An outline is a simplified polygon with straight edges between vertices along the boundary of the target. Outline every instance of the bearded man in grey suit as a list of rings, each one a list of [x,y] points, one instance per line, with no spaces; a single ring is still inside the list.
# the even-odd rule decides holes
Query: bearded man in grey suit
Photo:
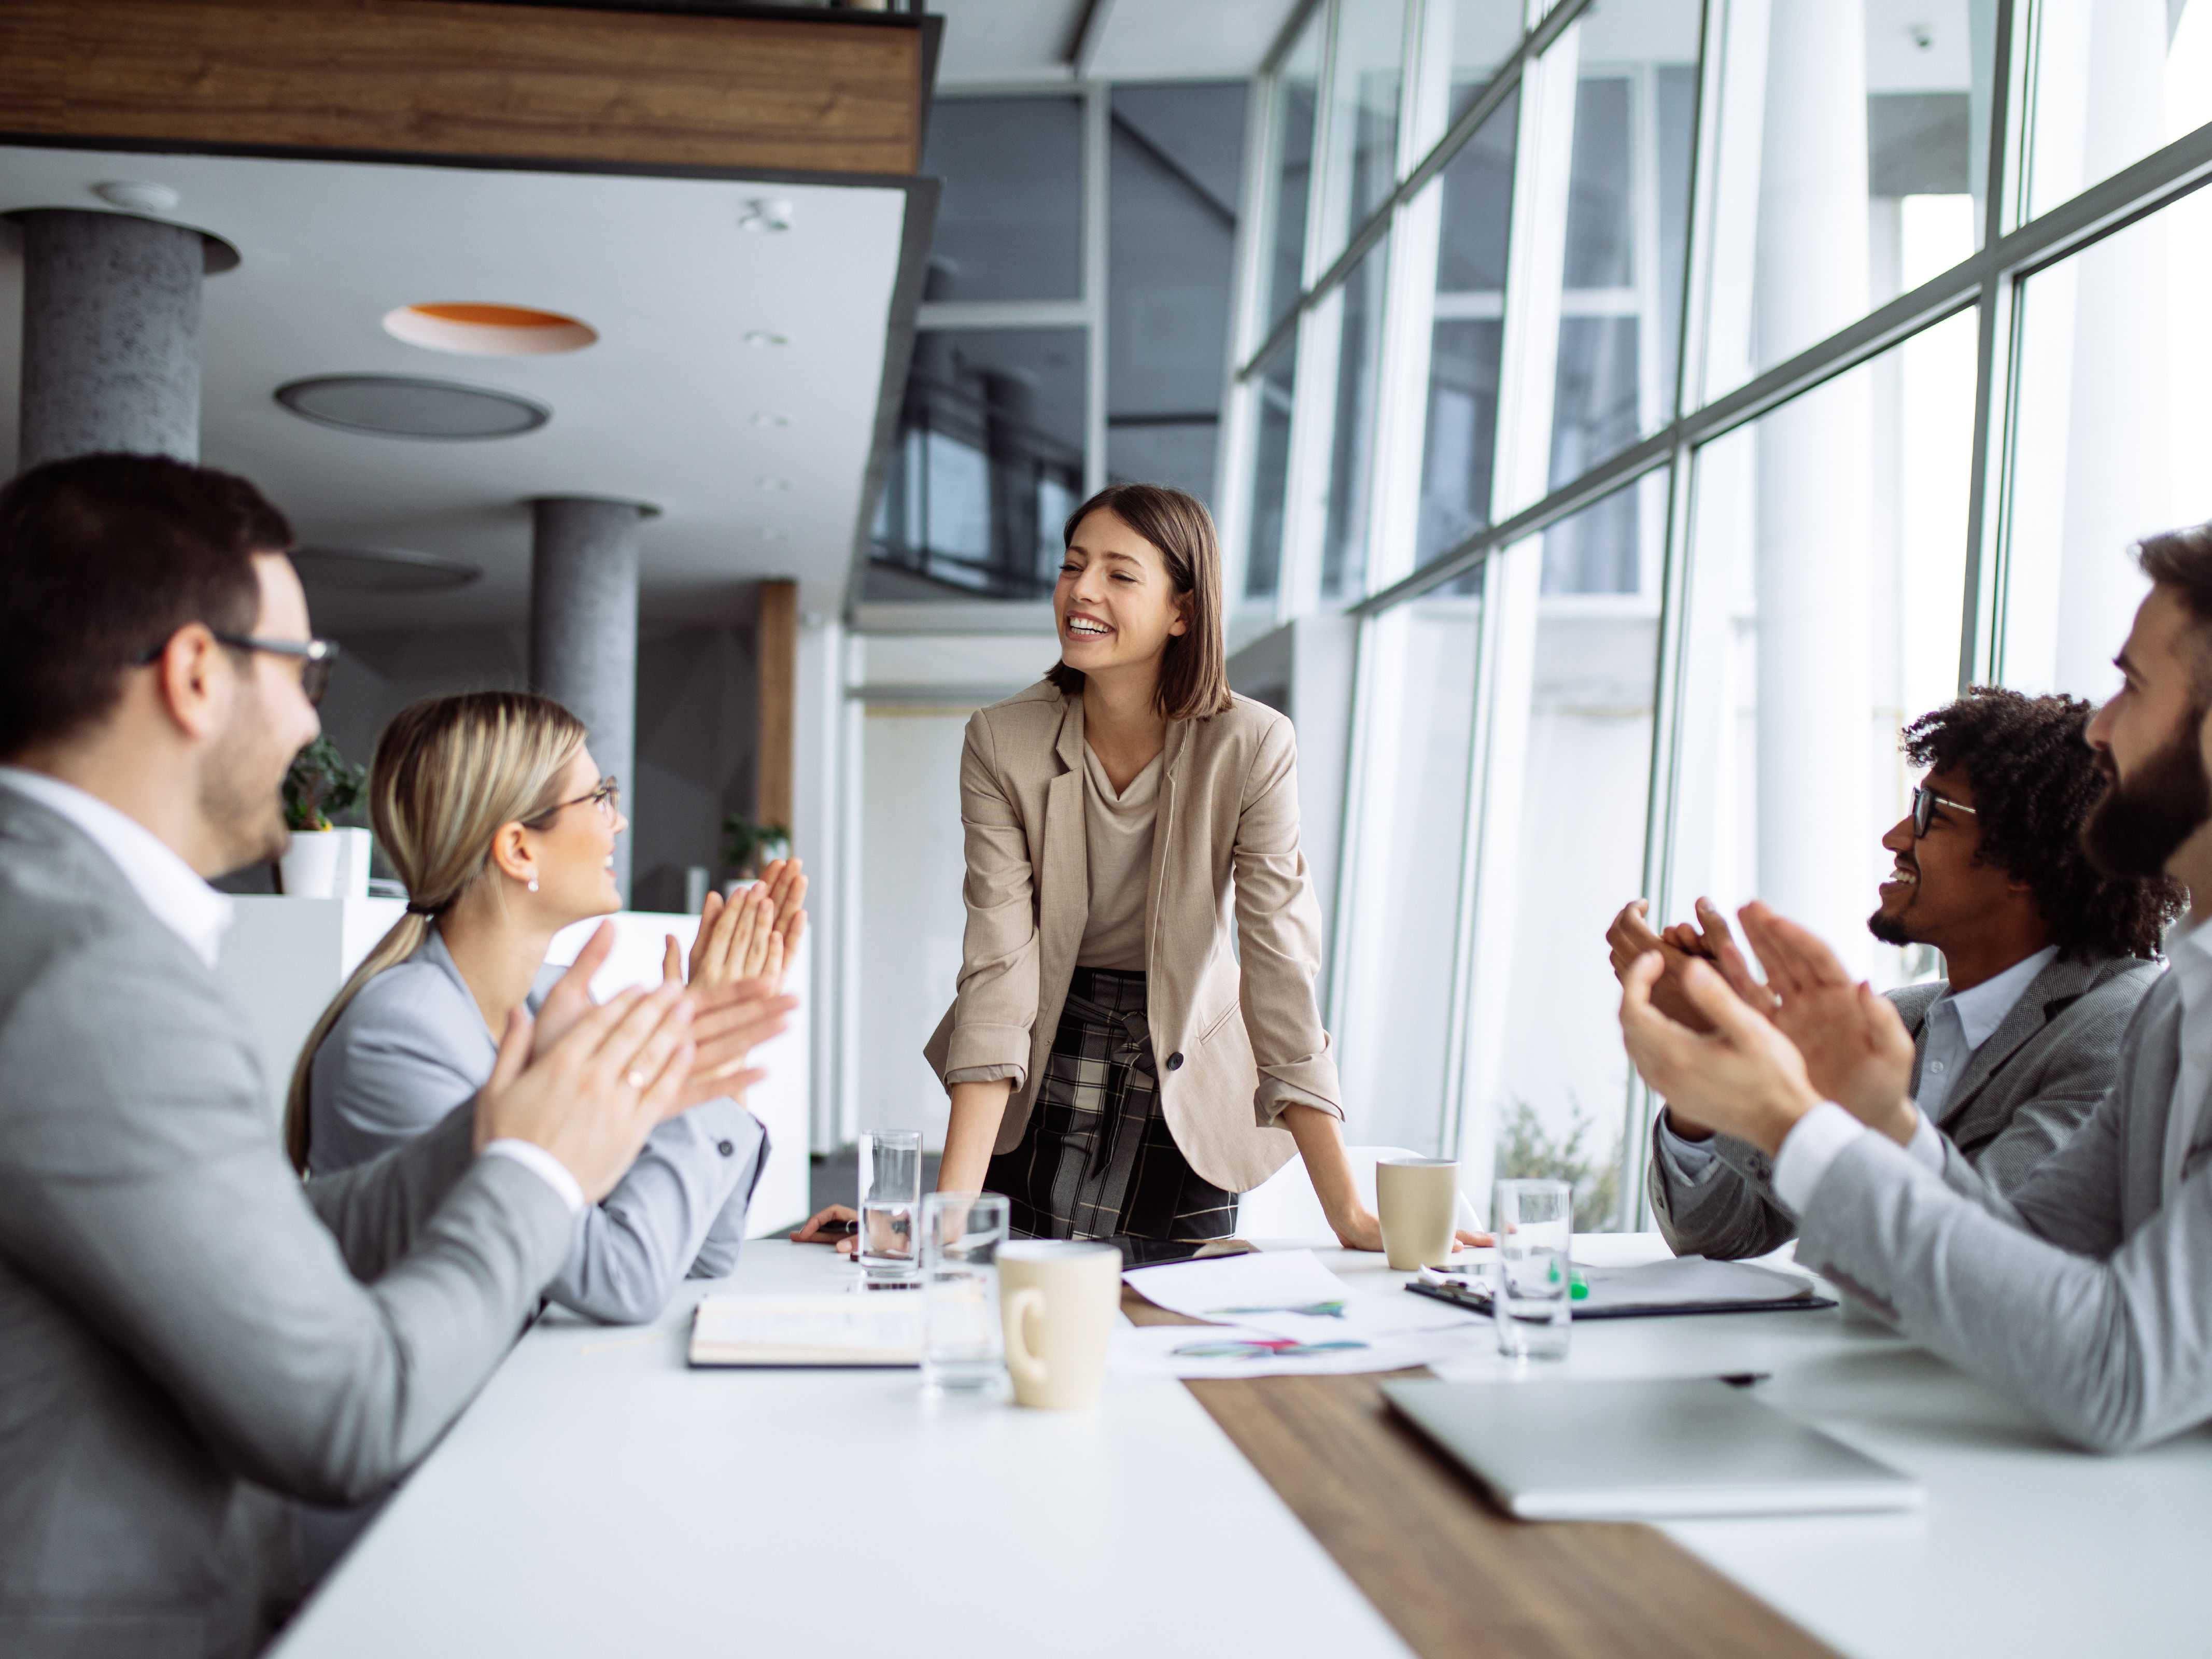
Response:
[[[579,981],[562,1010],[510,1025],[492,1079],[437,1127],[375,1163],[302,1187],[285,1158],[250,1042],[210,972],[230,904],[204,879],[282,850],[279,785],[293,755],[312,738],[330,649],[311,637],[284,520],[245,481],[156,457],[97,454],[33,468],[0,489],[0,1653],[228,1656],[252,1652],[299,1584],[289,1499],[351,1504],[385,1490],[429,1449],[507,1352],[568,1255],[580,1210],[615,1185],[657,1121],[683,1108],[732,1056],[709,1024],[728,1017],[673,986],[592,1009]]]
[[[1930,945],[1942,953],[1947,978],[1888,993],[1915,1045],[1909,1088],[1936,1131],[1998,1193],[2010,1193],[2082,1127],[2119,1074],[2122,1034],[2157,975],[2160,936],[2186,896],[2163,874],[2120,877],[2097,869],[2081,845],[2081,830],[2106,785],[2084,734],[2093,710],[2086,701],[1984,687],[1912,722],[1901,738],[1907,759],[1927,770],[1910,811],[1881,838],[1895,865],[1867,926],[1885,944]],[[1672,1102],[1654,1120],[1648,1191],[1656,1224],[1675,1252],[1730,1260],[1765,1254],[1797,1235],[1796,1218],[1774,1193],[1769,1161],[1755,1146],[1712,1130]],[[1637,901],[1620,913],[1607,935],[1617,975],[1647,949],[1670,963],[1653,999],[1671,1018],[1700,1030],[1707,1024],[1680,991],[1674,969],[1692,956],[1711,961],[1748,1006],[1771,1015],[1773,991],[1752,977],[1718,908],[1701,898],[1698,925],[1679,924],[1654,937]]]
[[[1893,1006],[1850,979],[1820,939],[1756,904],[1741,915],[1779,1003],[1771,1021],[1745,1006],[1707,963],[1685,963],[1679,987],[1712,1028],[1702,1034],[1666,1017],[1650,994],[1665,966],[1656,951],[1638,957],[1625,975],[1621,1020],[1629,1054],[1649,1085],[1705,1122],[1771,1157],[1777,1192],[1801,1218],[1798,1258],[1874,1304],[1909,1335],[2087,1446],[2123,1450],[2212,1421],[2212,1342],[2203,1315],[2212,1243],[2212,781],[2207,779],[2208,710],[2212,710],[2212,526],[2148,539],[2139,555],[2154,583],[2118,660],[2125,682],[2087,732],[2111,783],[2085,828],[2085,843],[2100,866],[2118,876],[2171,875],[2191,893],[2189,923],[2170,940],[2173,964],[2141,1003],[2123,1043],[2121,1076],[2082,1130],[2006,1198],[1927,1124],[1908,1095],[1912,1042]]]

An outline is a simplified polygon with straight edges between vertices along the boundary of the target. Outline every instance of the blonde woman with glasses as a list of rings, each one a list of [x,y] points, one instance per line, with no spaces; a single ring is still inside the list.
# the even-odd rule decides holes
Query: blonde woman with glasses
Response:
[[[550,698],[488,691],[428,700],[403,710],[381,735],[371,769],[371,811],[377,838],[410,892],[408,912],[364,961],[316,1024],[296,1066],[288,1100],[286,1140],[295,1165],[312,1176],[364,1163],[426,1131],[471,1098],[491,1073],[500,1034],[518,1012],[534,1017],[550,1038],[589,1011],[588,980],[612,949],[613,927],[604,925],[570,970],[544,964],[553,936],[573,923],[621,908],[611,865],[615,837],[624,827],[617,780],[599,775],[576,717]],[[769,1150],[764,1129],[741,1103],[744,1087],[765,1074],[744,1068],[750,1047],[778,1031],[796,1000],[779,995],[784,963],[804,925],[804,876],[786,862],[748,896],[709,900],[689,963],[702,1056],[680,1114],[657,1127],[625,1178],[585,1215],[567,1263],[546,1296],[580,1314],[615,1323],[653,1319],[684,1276],[720,1276],[734,1265],[750,1197]],[[684,965],[672,935],[665,973],[681,979]]]

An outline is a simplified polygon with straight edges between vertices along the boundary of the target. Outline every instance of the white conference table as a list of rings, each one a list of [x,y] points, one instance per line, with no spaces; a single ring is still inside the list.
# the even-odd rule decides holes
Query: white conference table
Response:
[[[1275,1656],[1403,1655],[1406,1647],[1180,1383],[1113,1379],[1096,1413],[1056,1413],[922,1395],[914,1372],[688,1370],[682,1359],[690,1304],[704,1291],[825,1288],[852,1273],[824,1249],[754,1241],[731,1282],[692,1285],[659,1325],[627,1332],[544,1320],[286,1633],[283,1656],[741,1651],[794,1656],[884,1644],[902,1654],[976,1655],[1030,1644],[1060,1656],[1243,1650]],[[1815,1635],[1850,1656],[2197,1654],[2212,1646],[2197,1575],[2212,1541],[2212,1432],[2118,1460],[2069,1450],[1991,1391],[1881,1328],[1830,1311],[1581,1322],[1566,1362],[1528,1375],[1656,1377],[1765,1370],[1764,1398],[1919,1477],[1930,1498],[1917,1515],[1674,1523],[1667,1534]],[[1403,1294],[1379,1256],[1318,1252],[1362,1297]],[[1664,1253],[1651,1235],[1577,1238],[1584,1261],[1631,1262]],[[1506,1374],[1506,1362],[1486,1358],[1437,1367],[1453,1378]]]

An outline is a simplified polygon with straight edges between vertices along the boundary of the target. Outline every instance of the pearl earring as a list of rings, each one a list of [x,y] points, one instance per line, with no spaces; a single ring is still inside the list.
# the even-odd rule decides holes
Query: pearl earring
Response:
[[[539,880],[533,873],[527,883],[527,890],[532,893],[539,891]]]

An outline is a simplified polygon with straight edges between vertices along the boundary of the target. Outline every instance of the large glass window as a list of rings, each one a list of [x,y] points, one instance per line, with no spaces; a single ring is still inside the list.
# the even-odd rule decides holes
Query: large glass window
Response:
[[[927,332],[918,338],[902,409],[901,440],[892,456],[872,541],[879,576],[899,573],[979,597],[1028,599],[1051,589],[1065,517],[1083,499],[1085,394],[1085,337],[1081,330],[1005,330]],[[880,597],[906,597],[898,588],[878,586]]]
[[[1352,905],[1340,935],[1342,1071],[1352,1140],[1437,1154],[1444,1129],[1461,895],[1464,881],[1480,624],[1480,598],[1441,596],[1410,602],[1369,622],[1361,647],[1366,683],[1359,799],[1390,802],[1389,811],[1367,812],[1346,865]]]
[[[1351,235],[1371,217],[1394,188],[1404,80],[1402,69],[1407,0],[1340,0],[1329,96],[1328,131],[1328,180],[1325,189],[1324,222],[1316,263],[1324,268],[1340,252]]]
[[[1382,314],[1386,289],[1389,244],[1385,240],[1369,252],[1335,292],[1334,322],[1337,349],[1328,495],[1322,547],[1322,586],[1324,596],[1335,597],[1358,591],[1364,571],[1376,424]]]
[[[1171,484],[1209,501],[1213,494],[1219,412],[1225,371],[1246,96],[1243,84],[1118,87],[1112,94],[1109,187],[1108,472],[1111,479]]]
[[[2203,123],[2203,88],[2212,70],[2212,8],[2177,0],[2037,0],[2017,9],[2025,50],[2025,177],[2014,201],[2030,216],[2042,214]]]
[[[1963,313],[1704,447],[1698,455],[1682,737],[1685,775],[1696,780],[1679,804],[1669,895],[1678,913],[1703,894],[1729,908],[1759,896],[1825,937],[1856,971],[1883,989],[1917,976],[1931,965],[1922,953],[1875,943],[1863,926],[1890,859],[1879,839],[1905,812],[1912,779],[1896,747],[1902,724],[1956,695],[1973,405],[1974,313]]]
[[[1436,185],[1441,212],[1433,307],[1416,562],[1424,563],[1449,552],[1490,522],[1504,329],[1504,287],[1519,111],[1517,94],[1509,95],[1448,164]],[[1472,96],[1480,82],[1455,82]]]
[[[2201,191],[2027,279],[2021,294],[2013,450],[2008,464],[2002,589],[1993,663],[2002,683],[2033,692],[2059,690],[2101,701],[2118,687],[2112,660],[2146,586],[2128,549],[2145,534],[2212,519],[2212,418],[2207,418],[2203,387],[2212,381],[2212,309],[2203,300],[2206,262],[2212,259],[2212,192]]]
[[[1790,4],[1749,13],[1729,8],[1716,191],[1714,288],[1704,393],[1710,399],[1796,355],[1902,291],[1897,240],[1905,203],[1942,198],[1956,206],[1951,264],[1971,254],[1981,239],[1994,51],[1994,7],[1967,0],[1905,12],[1896,8]]]
[[[939,100],[932,110],[921,171],[945,180],[933,241],[927,298],[931,301],[1067,300],[1080,295],[1082,252],[1082,105],[1075,97]]]
[[[1304,285],[1308,222],[1316,139],[1322,46],[1327,32],[1328,7],[1316,6],[1276,72],[1270,149],[1269,216],[1267,325],[1270,328],[1295,306]]]
[[[1255,378],[1256,410],[1245,587],[1249,599],[1266,599],[1276,594],[1280,575],[1285,538],[1297,364],[1297,344],[1295,337],[1282,346]]]

